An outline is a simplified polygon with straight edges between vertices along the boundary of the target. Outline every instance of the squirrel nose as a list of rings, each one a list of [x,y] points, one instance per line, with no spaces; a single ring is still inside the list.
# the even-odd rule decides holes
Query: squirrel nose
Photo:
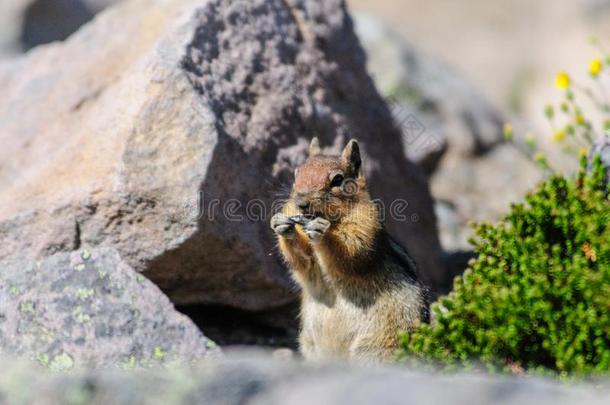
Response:
[[[297,197],[296,200],[296,204],[298,208],[302,211],[303,211],[307,210],[309,206],[309,203],[306,199],[301,197]]]

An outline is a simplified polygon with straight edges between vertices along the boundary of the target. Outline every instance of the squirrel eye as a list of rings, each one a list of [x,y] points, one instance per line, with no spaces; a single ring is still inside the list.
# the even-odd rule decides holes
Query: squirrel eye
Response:
[[[330,186],[331,188],[334,187],[340,187],[342,184],[344,180],[344,176],[340,174],[337,174],[332,178]]]

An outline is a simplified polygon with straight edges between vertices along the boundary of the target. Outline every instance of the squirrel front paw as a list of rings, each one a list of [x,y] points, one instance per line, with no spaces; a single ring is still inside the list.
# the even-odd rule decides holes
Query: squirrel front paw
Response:
[[[289,217],[282,213],[276,213],[271,219],[270,224],[271,228],[277,235],[286,237],[290,237],[294,235],[294,228],[295,224],[293,220]]]
[[[320,217],[316,217],[303,225],[303,229],[308,236],[311,241],[315,242],[320,240],[325,233],[329,228],[331,224],[330,221]]]

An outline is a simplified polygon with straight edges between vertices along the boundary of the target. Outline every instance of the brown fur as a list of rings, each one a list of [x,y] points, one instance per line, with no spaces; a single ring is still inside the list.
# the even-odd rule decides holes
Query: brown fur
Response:
[[[353,140],[347,145],[341,157],[321,155],[315,138],[310,148],[310,157],[295,173],[295,181],[291,197],[280,215],[287,217],[303,214],[326,219],[331,223],[323,234],[312,239],[307,232],[307,226],[298,225],[285,233],[278,233],[279,247],[302,291],[300,349],[305,358],[340,358],[353,360],[382,361],[391,359],[396,351],[399,332],[408,330],[427,318],[427,306],[424,287],[419,283],[414,265],[406,253],[386,233],[380,221],[376,205],[372,202],[366,189],[366,183],[361,171],[358,144]],[[338,173],[345,179],[340,187],[333,187],[332,181]],[[297,207],[297,202],[308,205],[305,209]],[[348,186],[357,186],[346,192]]]

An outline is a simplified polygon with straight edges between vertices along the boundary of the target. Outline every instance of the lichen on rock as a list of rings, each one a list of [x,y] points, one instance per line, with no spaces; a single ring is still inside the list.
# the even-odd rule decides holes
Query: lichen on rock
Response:
[[[0,352],[25,355],[54,370],[65,370],[77,366],[119,366],[126,362],[136,365],[148,365],[178,360],[187,361],[220,353],[188,318],[178,312],[158,288],[131,269],[114,249],[92,249],[56,254],[37,263],[24,260],[0,262]],[[105,277],[99,277],[99,272],[105,272]],[[73,271],[78,266],[81,271]]]

